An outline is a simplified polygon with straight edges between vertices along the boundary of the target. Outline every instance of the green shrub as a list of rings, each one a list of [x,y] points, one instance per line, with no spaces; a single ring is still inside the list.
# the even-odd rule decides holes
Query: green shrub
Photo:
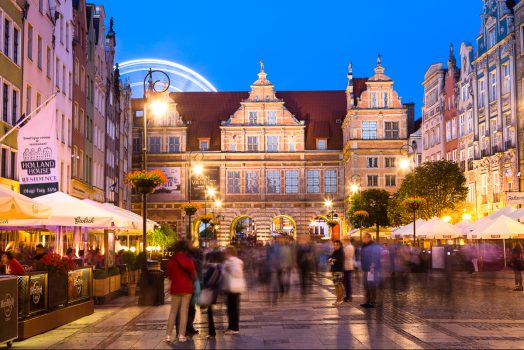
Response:
[[[108,274],[106,270],[104,269],[95,269],[97,270],[93,270],[93,279],[104,279],[108,277]]]
[[[108,276],[113,276],[120,275],[120,269],[118,267],[114,266],[108,269]]]
[[[135,264],[136,262],[136,258],[137,258],[136,254],[130,251],[124,251],[122,254],[122,259],[123,263],[127,265],[129,267]]]

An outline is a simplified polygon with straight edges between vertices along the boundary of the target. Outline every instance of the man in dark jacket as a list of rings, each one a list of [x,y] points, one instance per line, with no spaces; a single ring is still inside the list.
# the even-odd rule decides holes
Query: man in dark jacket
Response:
[[[381,247],[373,241],[369,233],[365,233],[363,237],[363,245],[361,255],[361,263],[363,274],[363,283],[366,295],[366,302],[360,305],[365,308],[374,308],[376,305],[376,291],[381,271]]]

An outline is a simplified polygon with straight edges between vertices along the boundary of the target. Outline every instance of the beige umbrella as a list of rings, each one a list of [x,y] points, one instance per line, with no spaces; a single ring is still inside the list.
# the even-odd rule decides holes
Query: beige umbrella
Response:
[[[30,198],[5,188],[0,187],[0,221],[5,220],[4,225],[8,220],[23,219],[44,219],[49,217],[51,213],[51,208]]]
[[[460,237],[463,234],[460,230],[447,222],[437,217],[434,217],[421,225],[417,230],[417,234],[420,238],[433,239],[452,239]]]

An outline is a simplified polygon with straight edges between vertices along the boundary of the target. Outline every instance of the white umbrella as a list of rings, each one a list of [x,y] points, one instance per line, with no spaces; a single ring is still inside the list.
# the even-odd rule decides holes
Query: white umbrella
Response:
[[[488,215],[488,218],[492,219],[492,220],[503,215],[508,216],[508,217],[517,210],[513,207],[511,206],[507,206],[494,212]]]
[[[7,220],[20,219],[37,219],[50,217],[51,209],[47,206],[37,202],[30,198],[0,186],[0,222]]]
[[[7,227],[51,226],[82,227],[86,227],[109,228],[114,226],[114,214],[108,211],[61,192],[54,193],[38,197],[33,200],[39,203],[47,205],[51,208],[51,213],[50,217],[46,219],[30,220],[11,220],[6,223],[0,223],[0,226]]]
[[[524,208],[521,208],[517,209],[508,215],[507,216],[515,220],[522,222],[524,222]]]
[[[468,233],[467,235],[469,239],[508,239],[514,237],[524,237],[524,225],[504,215],[502,215],[492,220],[486,225]]]
[[[395,230],[393,230],[392,235],[393,236],[397,238],[412,238],[413,236],[413,222],[409,223],[409,224],[402,226],[399,228]],[[418,233],[418,228],[427,221],[420,218],[415,221],[416,228],[415,229]]]
[[[420,238],[435,239],[451,239],[460,237],[463,234],[460,230],[447,222],[437,217],[434,217],[421,225],[417,230],[417,234]]]
[[[115,205],[108,203],[102,203],[87,199],[82,200],[89,204],[110,212],[114,217],[114,226],[122,229],[135,230],[141,229],[142,221],[142,217],[128,211],[115,206]]]
[[[480,228],[487,226],[492,220],[488,217],[487,216],[479,219],[475,221],[465,220],[463,220],[455,225],[461,232],[465,235]]]

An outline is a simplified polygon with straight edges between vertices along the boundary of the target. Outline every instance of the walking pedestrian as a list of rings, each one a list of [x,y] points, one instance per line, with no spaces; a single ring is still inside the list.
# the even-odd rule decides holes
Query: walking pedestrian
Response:
[[[514,271],[515,286],[514,291],[522,291],[524,290],[522,282],[522,275],[523,265],[522,254],[523,250],[522,246],[519,242],[515,242],[513,246],[511,255],[511,259],[510,264]]]
[[[246,287],[243,271],[243,262],[237,256],[237,251],[235,247],[230,245],[226,248],[225,253],[226,259],[224,265],[225,288],[227,300],[228,329],[223,333],[227,335],[234,335],[239,333],[240,295],[245,291]]]
[[[354,247],[354,239],[347,237],[346,240],[346,244],[343,249],[344,251],[344,287],[345,293],[344,302],[352,302],[352,273],[354,269],[355,248]]]
[[[369,233],[365,233],[363,237],[363,244],[361,254],[361,263],[363,274],[363,283],[365,290],[365,303],[361,304],[361,307],[368,308],[374,308],[376,304],[377,285],[380,277],[381,267],[381,247],[373,241]]]
[[[344,251],[340,240],[334,240],[333,245],[334,249],[329,258],[328,261],[331,266],[330,270],[331,270],[336,293],[336,300],[333,305],[337,306],[343,303],[343,299],[344,289],[343,285],[344,275]]]
[[[188,245],[186,241],[177,241],[174,248],[174,253],[167,265],[167,274],[171,282],[170,292],[171,296],[171,307],[167,327],[165,341],[169,342],[173,341],[171,337],[177,316],[180,313],[180,327],[178,335],[178,341],[183,342],[187,341],[186,332],[189,305],[194,289],[193,282],[197,277],[194,261],[188,256]]]
[[[223,274],[223,265],[222,267],[223,258],[222,253],[218,251],[213,251],[206,254],[207,268],[203,278],[203,283],[204,287],[201,294],[203,296],[208,292],[210,296],[209,304],[207,306],[208,328],[208,334],[207,338],[215,338],[216,334],[213,313],[213,305],[216,304],[218,295],[222,284]]]

